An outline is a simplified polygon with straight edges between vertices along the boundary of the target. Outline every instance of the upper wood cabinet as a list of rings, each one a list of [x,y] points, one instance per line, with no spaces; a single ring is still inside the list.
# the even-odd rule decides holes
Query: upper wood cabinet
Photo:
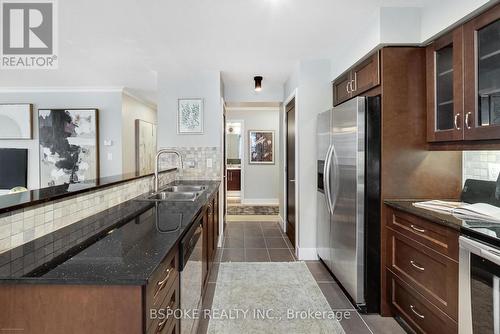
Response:
[[[452,145],[468,145],[473,141],[500,140],[500,5],[496,5],[491,9],[462,25],[449,34],[435,41],[427,47],[427,137],[429,142],[456,142]]]
[[[463,41],[462,26],[451,33],[435,41],[426,48],[427,114],[427,137],[429,142],[442,141],[456,141],[464,139],[464,128],[463,123],[464,119],[463,106]]]
[[[465,110],[465,140],[474,140],[500,139],[500,5],[497,5],[490,10],[466,23],[463,28],[464,38],[464,62],[465,92],[464,106]]]
[[[380,84],[380,56],[378,51],[371,56],[344,73],[333,82],[333,105],[336,106],[373,88]]]

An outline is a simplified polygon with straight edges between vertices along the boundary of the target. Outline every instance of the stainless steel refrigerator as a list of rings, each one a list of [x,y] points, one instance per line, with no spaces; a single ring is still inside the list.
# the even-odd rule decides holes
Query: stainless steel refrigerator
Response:
[[[326,112],[319,114],[317,127],[318,161],[317,239],[317,250],[319,258],[324,262],[353,303],[362,311],[370,313],[378,313],[380,305],[380,171],[381,117],[380,96],[374,97],[359,97],[348,101]]]

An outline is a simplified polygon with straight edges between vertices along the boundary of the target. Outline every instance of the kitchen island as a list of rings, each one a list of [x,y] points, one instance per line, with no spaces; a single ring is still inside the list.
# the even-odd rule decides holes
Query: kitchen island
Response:
[[[218,215],[213,211],[217,208],[219,181],[175,181],[172,185],[198,184],[207,187],[196,200],[191,202],[161,202],[143,201],[143,195],[11,250],[0,255],[2,261],[10,261],[10,272],[3,272],[0,276],[0,299],[3,311],[0,316],[0,328],[25,333],[179,333],[179,321],[173,317],[151,318],[151,309],[175,309],[180,306],[179,257],[179,244],[192,225],[197,222],[203,224],[204,270],[205,278],[209,274],[219,234]],[[36,262],[35,257],[43,257],[44,263],[34,267],[30,263]]]

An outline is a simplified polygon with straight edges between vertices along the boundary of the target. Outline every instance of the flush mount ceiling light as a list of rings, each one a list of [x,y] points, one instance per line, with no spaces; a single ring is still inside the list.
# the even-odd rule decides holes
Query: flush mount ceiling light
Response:
[[[255,85],[255,91],[258,92],[262,90],[262,81],[263,77],[261,76],[256,76],[254,77]]]

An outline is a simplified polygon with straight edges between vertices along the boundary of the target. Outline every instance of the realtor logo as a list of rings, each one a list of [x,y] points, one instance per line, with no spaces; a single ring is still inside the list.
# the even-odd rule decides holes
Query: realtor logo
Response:
[[[28,0],[29,2],[17,0],[0,0],[2,21],[1,28],[2,47],[0,68],[5,69],[56,69],[58,64],[56,52],[57,48],[57,28],[56,5],[55,0]]]

